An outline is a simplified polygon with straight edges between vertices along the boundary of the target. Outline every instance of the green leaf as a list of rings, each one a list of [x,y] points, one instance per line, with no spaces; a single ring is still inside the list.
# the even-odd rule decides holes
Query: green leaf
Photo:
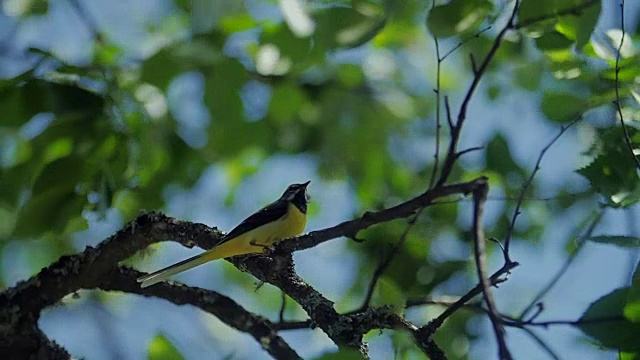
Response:
[[[44,81],[38,80],[31,80],[16,86],[12,80],[8,80],[0,81],[0,109],[2,109],[2,120],[1,122],[3,126],[19,126],[27,122],[36,114],[45,111],[48,103],[48,93]]]
[[[486,145],[485,159],[486,169],[491,170],[505,177],[513,173],[522,174],[522,170],[511,156],[510,147],[505,137],[499,134],[498,134]]]
[[[28,13],[30,15],[43,15],[47,13],[48,11],[49,0],[31,0],[27,2],[29,3]]]
[[[0,201],[5,202],[14,206],[18,205],[21,195],[24,191],[28,190],[28,186],[30,186],[32,178],[32,174],[36,171],[36,165],[31,162],[27,162],[14,167],[6,169],[0,169]]]
[[[493,9],[493,5],[490,1],[482,0],[454,0],[447,4],[437,6],[430,10],[427,20],[427,26],[434,37],[440,38],[453,36],[462,33],[476,31]]]
[[[164,91],[168,88],[168,86],[173,79],[182,69],[178,62],[174,58],[171,50],[167,49],[163,49],[147,59],[143,62],[140,71],[140,81],[153,85]]]
[[[282,65],[277,66],[272,69],[261,70],[261,57],[258,56],[256,62],[258,71],[267,71],[276,74],[283,74],[292,71],[298,71],[305,70],[310,66],[319,63],[325,59],[325,49],[323,46],[325,39],[321,42],[317,43],[311,38],[307,37],[301,38],[296,36],[285,23],[278,26],[270,28],[265,28],[260,38],[261,50],[268,48],[275,47],[278,58],[273,60],[278,60]],[[264,52],[258,51],[258,55]]]
[[[540,37],[535,40],[536,45],[539,49],[544,50],[555,50],[562,49],[570,47],[573,43],[573,41],[569,39],[559,32],[551,31],[553,32],[546,32]]]
[[[287,83],[274,87],[269,109],[269,114],[274,120],[280,124],[288,123],[296,118],[295,117],[306,100],[300,88],[291,84],[285,84]]]
[[[515,84],[527,90],[532,91],[538,91],[543,75],[543,68],[544,66],[537,62],[532,63],[528,63],[514,68],[514,75],[513,80]]]
[[[32,190],[32,196],[36,196],[55,187],[59,191],[73,191],[77,183],[82,180],[84,170],[98,170],[92,166],[85,166],[85,161],[77,156],[67,156],[53,161],[47,164],[36,178]]]
[[[95,119],[102,113],[105,103],[105,99],[99,94],[74,84],[62,84],[51,82],[47,83],[51,98],[51,107],[54,113],[59,116],[82,116],[88,119]]]
[[[342,348],[335,352],[328,352],[321,355],[312,359],[316,360],[348,360],[365,359],[359,351],[355,349],[351,348]]]
[[[545,91],[543,97],[541,104],[541,110],[548,119],[559,122],[567,122],[577,119],[588,107],[588,101],[583,98],[576,96],[575,93],[571,93],[551,91]]]
[[[601,243],[605,243],[627,248],[635,248],[640,247],[640,238],[636,237],[617,235],[603,235],[599,236],[593,236],[588,239],[591,241]]]
[[[246,13],[238,14],[223,17],[220,21],[220,27],[224,33],[229,34],[242,31],[251,29],[257,26],[256,22],[250,14]]]
[[[195,70],[207,69],[212,67],[223,58],[218,42],[220,41],[216,33],[200,35],[188,42],[165,48],[156,53],[142,63],[140,75],[141,81],[156,86],[165,92],[173,79],[184,72]]]
[[[581,49],[588,43],[593,32],[601,12],[602,2],[599,0],[574,0],[567,3],[573,3],[572,5],[567,4],[565,8],[572,6],[582,8],[579,12],[561,17],[555,28],[569,38],[576,41],[576,45],[577,49]]]
[[[355,47],[366,43],[379,33],[383,29],[385,22],[383,17],[376,14],[372,15],[365,15],[351,8],[343,7],[331,7],[313,15],[317,25],[316,30],[312,37],[327,50],[343,47]]]
[[[122,58],[124,53],[123,49],[118,46],[111,43],[105,43],[99,42],[95,44],[94,55],[94,61],[97,65],[106,67],[113,66],[117,65]]]
[[[620,288],[604,296],[590,305],[587,310],[580,319],[580,323],[578,326],[584,333],[596,339],[603,346],[608,348],[631,352],[640,350],[640,343],[638,340],[638,334],[640,334],[640,323],[633,323],[624,317],[624,308],[628,298],[629,288]]]
[[[625,352],[620,352],[618,355],[617,360],[640,360],[640,352],[631,353]]]
[[[140,211],[140,198],[138,194],[131,190],[126,189],[119,191],[114,195],[113,206],[114,207],[119,210],[123,219],[128,220],[133,219],[136,214]]]
[[[40,236],[47,233],[61,234],[65,232],[69,221],[80,214],[86,202],[86,198],[70,191],[62,191],[56,187],[29,199],[23,207],[19,210],[15,228],[12,236],[19,238],[28,238]]]
[[[0,168],[10,168],[21,164],[32,158],[33,153],[31,144],[29,141],[18,134],[14,133],[9,133],[4,136],[0,135]]]
[[[157,335],[150,343],[148,349],[148,360],[179,360],[184,359],[183,355],[177,349],[165,336],[161,335]]]
[[[527,23],[531,21],[536,21],[536,25],[541,26],[550,23],[554,23],[558,20],[553,16],[549,16],[556,12],[556,4],[557,0],[522,0],[520,6],[518,13],[518,19],[519,23]],[[537,22],[538,20],[543,18],[548,19],[543,22]]]
[[[577,49],[582,49],[588,43],[599,17],[601,9],[601,0],[523,0],[518,13],[519,24],[526,24],[535,33],[543,32],[542,37],[535,41],[538,47],[545,50],[566,48],[575,42]],[[561,34],[563,39],[553,35],[551,39],[540,40],[546,38],[547,34]]]
[[[4,240],[10,236],[15,226],[16,218],[16,213],[12,207],[0,201],[0,241]]]
[[[376,288],[376,296],[373,302],[378,305],[391,305],[395,311],[397,311],[401,313],[405,306],[407,299],[407,293],[397,284],[393,281],[384,277],[378,281]]]
[[[640,323],[640,260],[637,265],[632,278],[631,285],[627,298],[626,304],[624,308],[624,314],[626,318],[636,323]]]
[[[603,133],[600,138],[601,146],[600,153],[591,164],[577,171],[580,174],[586,177],[595,190],[606,197],[609,201],[609,206],[623,207],[632,205],[640,201],[640,180],[637,175],[635,165],[625,144],[623,138],[622,130],[619,128],[614,128]],[[628,128],[629,132],[633,136],[637,131],[632,128]]]

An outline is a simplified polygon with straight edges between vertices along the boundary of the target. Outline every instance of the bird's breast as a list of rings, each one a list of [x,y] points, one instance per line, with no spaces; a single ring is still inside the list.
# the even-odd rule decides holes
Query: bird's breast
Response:
[[[286,233],[281,235],[281,239],[289,237],[297,236],[303,232],[306,225],[307,218],[306,214],[301,212],[296,206],[291,203],[288,206],[287,214],[282,219],[286,224],[284,227]]]

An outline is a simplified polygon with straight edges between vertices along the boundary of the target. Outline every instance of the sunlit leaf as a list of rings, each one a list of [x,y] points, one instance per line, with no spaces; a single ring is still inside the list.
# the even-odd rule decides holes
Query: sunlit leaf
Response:
[[[566,16],[561,17],[556,27],[561,32],[566,36],[576,41],[576,47],[581,50],[588,42],[595,28],[597,22],[600,15],[602,3],[600,0],[575,0],[571,1],[568,1],[565,8],[573,5],[573,6],[582,9]]]
[[[332,7],[319,12],[314,17],[317,23],[316,31],[313,38],[327,49],[332,49],[338,47],[353,47],[361,45],[372,39],[384,26],[384,19],[380,16],[365,15],[351,8],[339,7]]]
[[[431,33],[436,37],[448,37],[462,33],[476,30],[492,10],[493,6],[490,1],[482,0],[453,0],[449,3],[444,5],[439,5],[430,10],[427,20],[427,25]]]
[[[620,128],[614,128],[604,133],[601,137],[604,145],[599,154],[590,164],[583,168],[578,170],[578,173],[586,177],[589,181],[592,187],[598,192],[607,197],[611,206],[629,206],[640,201],[640,180],[637,175],[635,165],[630,153],[625,144],[622,132]],[[629,129],[631,136],[637,132],[633,129]]]

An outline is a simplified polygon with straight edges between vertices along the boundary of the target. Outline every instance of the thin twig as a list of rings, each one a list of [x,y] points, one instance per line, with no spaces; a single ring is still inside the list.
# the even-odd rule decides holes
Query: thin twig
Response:
[[[392,246],[391,250],[387,252],[386,256],[379,262],[373,274],[368,287],[366,295],[360,308],[350,313],[362,312],[368,308],[370,304],[375,288],[379,280],[393,259],[398,253],[404,244],[410,231],[417,221],[424,208],[420,208],[416,213],[409,221],[397,243]]]
[[[463,150],[459,151],[456,155],[456,158],[458,158],[466,154],[474,151],[478,151],[484,149],[484,146],[476,146]]]
[[[493,27],[490,25],[480,30],[474,34],[464,39],[459,42],[451,49],[444,54],[440,59],[443,61],[457,50],[467,42],[475,38],[479,38],[481,34],[491,29]]]
[[[626,124],[625,124],[621,106],[619,74],[621,70],[619,64],[621,55],[621,51],[624,43],[624,39],[626,35],[624,19],[624,9],[625,1],[621,0],[620,7],[620,11],[621,29],[622,33],[619,45],[617,49],[615,63],[615,92],[616,98],[615,103],[619,118],[624,135],[625,143],[633,160],[635,163],[638,170],[640,170],[640,161],[634,152],[634,150],[628,130]]]
[[[440,50],[438,38],[434,35],[434,42],[435,46],[437,63],[436,66],[436,87],[435,91],[436,101],[436,127],[435,142],[434,165],[431,176],[429,188],[432,188],[435,183],[439,165],[440,146],[441,122],[441,68],[442,60],[440,56]],[[432,0],[432,10],[436,5],[435,0]]]
[[[452,114],[450,104],[448,96],[445,96],[444,100],[445,104],[446,113],[447,117],[447,120],[450,131],[454,131],[453,130],[455,126],[454,126]]]
[[[585,319],[571,320],[560,320],[538,321],[523,321],[513,317],[503,316],[503,321],[506,327],[507,326],[519,328],[524,328],[528,326],[541,327],[546,328],[550,326],[562,325],[571,326],[575,326],[595,324],[608,324],[629,321],[622,315],[616,315],[612,316],[609,316]]]
[[[475,38],[479,38],[481,34],[492,28],[488,26],[473,35],[458,42],[458,44],[448,51],[442,56],[440,54],[440,48],[438,38],[434,36],[434,42],[435,46],[437,63],[436,66],[436,87],[435,91],[436,99],[436,132],[434,162],[434,167],[431,176],[429,188],[434,186],[439,166],[440,146],[440,132],[442,127],[441,122],[441,67],[445,59],[456,51],[467,42]],[[450,130],[453,128],[453,124],[451,116],[450,108],[447,97],[445,98],[447,111],[447,118]],[[435,0],[432,0],[432,8],[436,6]]]
[[[568,124],[561,127],[559,132],[552,139],[540,152],[533,170],[528,178],[523,185],[508,229],[505,237],[504,246],[505,252],[504,250],[505,261],[510,262],[509,254],[510,244],[515,227],[517,219],[520,213],[520,209],[527,191],[531,185],[537,173],[540,169],[540,165],[545,154],[562,135],[571,127],[579,121],[582,117],[579,117]]]
[[[476,296],[482,293],[482,284],[478,284],[462,296],[457,301],[452,304],[434,319],[424,326],[426,328],[432,333],[444,323],[444,321],[457,311],[462,308],[472,299]],[[505,281],[501,276],[510,272],[515,267],[519,266],[519,263],[515,262],[506,263],[489,277],[490,283],[494,286]]]

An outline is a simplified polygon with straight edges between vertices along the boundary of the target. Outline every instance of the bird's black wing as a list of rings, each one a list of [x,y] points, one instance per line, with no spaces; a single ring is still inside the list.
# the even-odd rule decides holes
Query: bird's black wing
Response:
[[[287,214],[288,204],[286,201],[278,200],[261,209],[244,220],[221,239],[216,245],[217,246],[238,236],[254,229],[262,225],[278,220]]]

